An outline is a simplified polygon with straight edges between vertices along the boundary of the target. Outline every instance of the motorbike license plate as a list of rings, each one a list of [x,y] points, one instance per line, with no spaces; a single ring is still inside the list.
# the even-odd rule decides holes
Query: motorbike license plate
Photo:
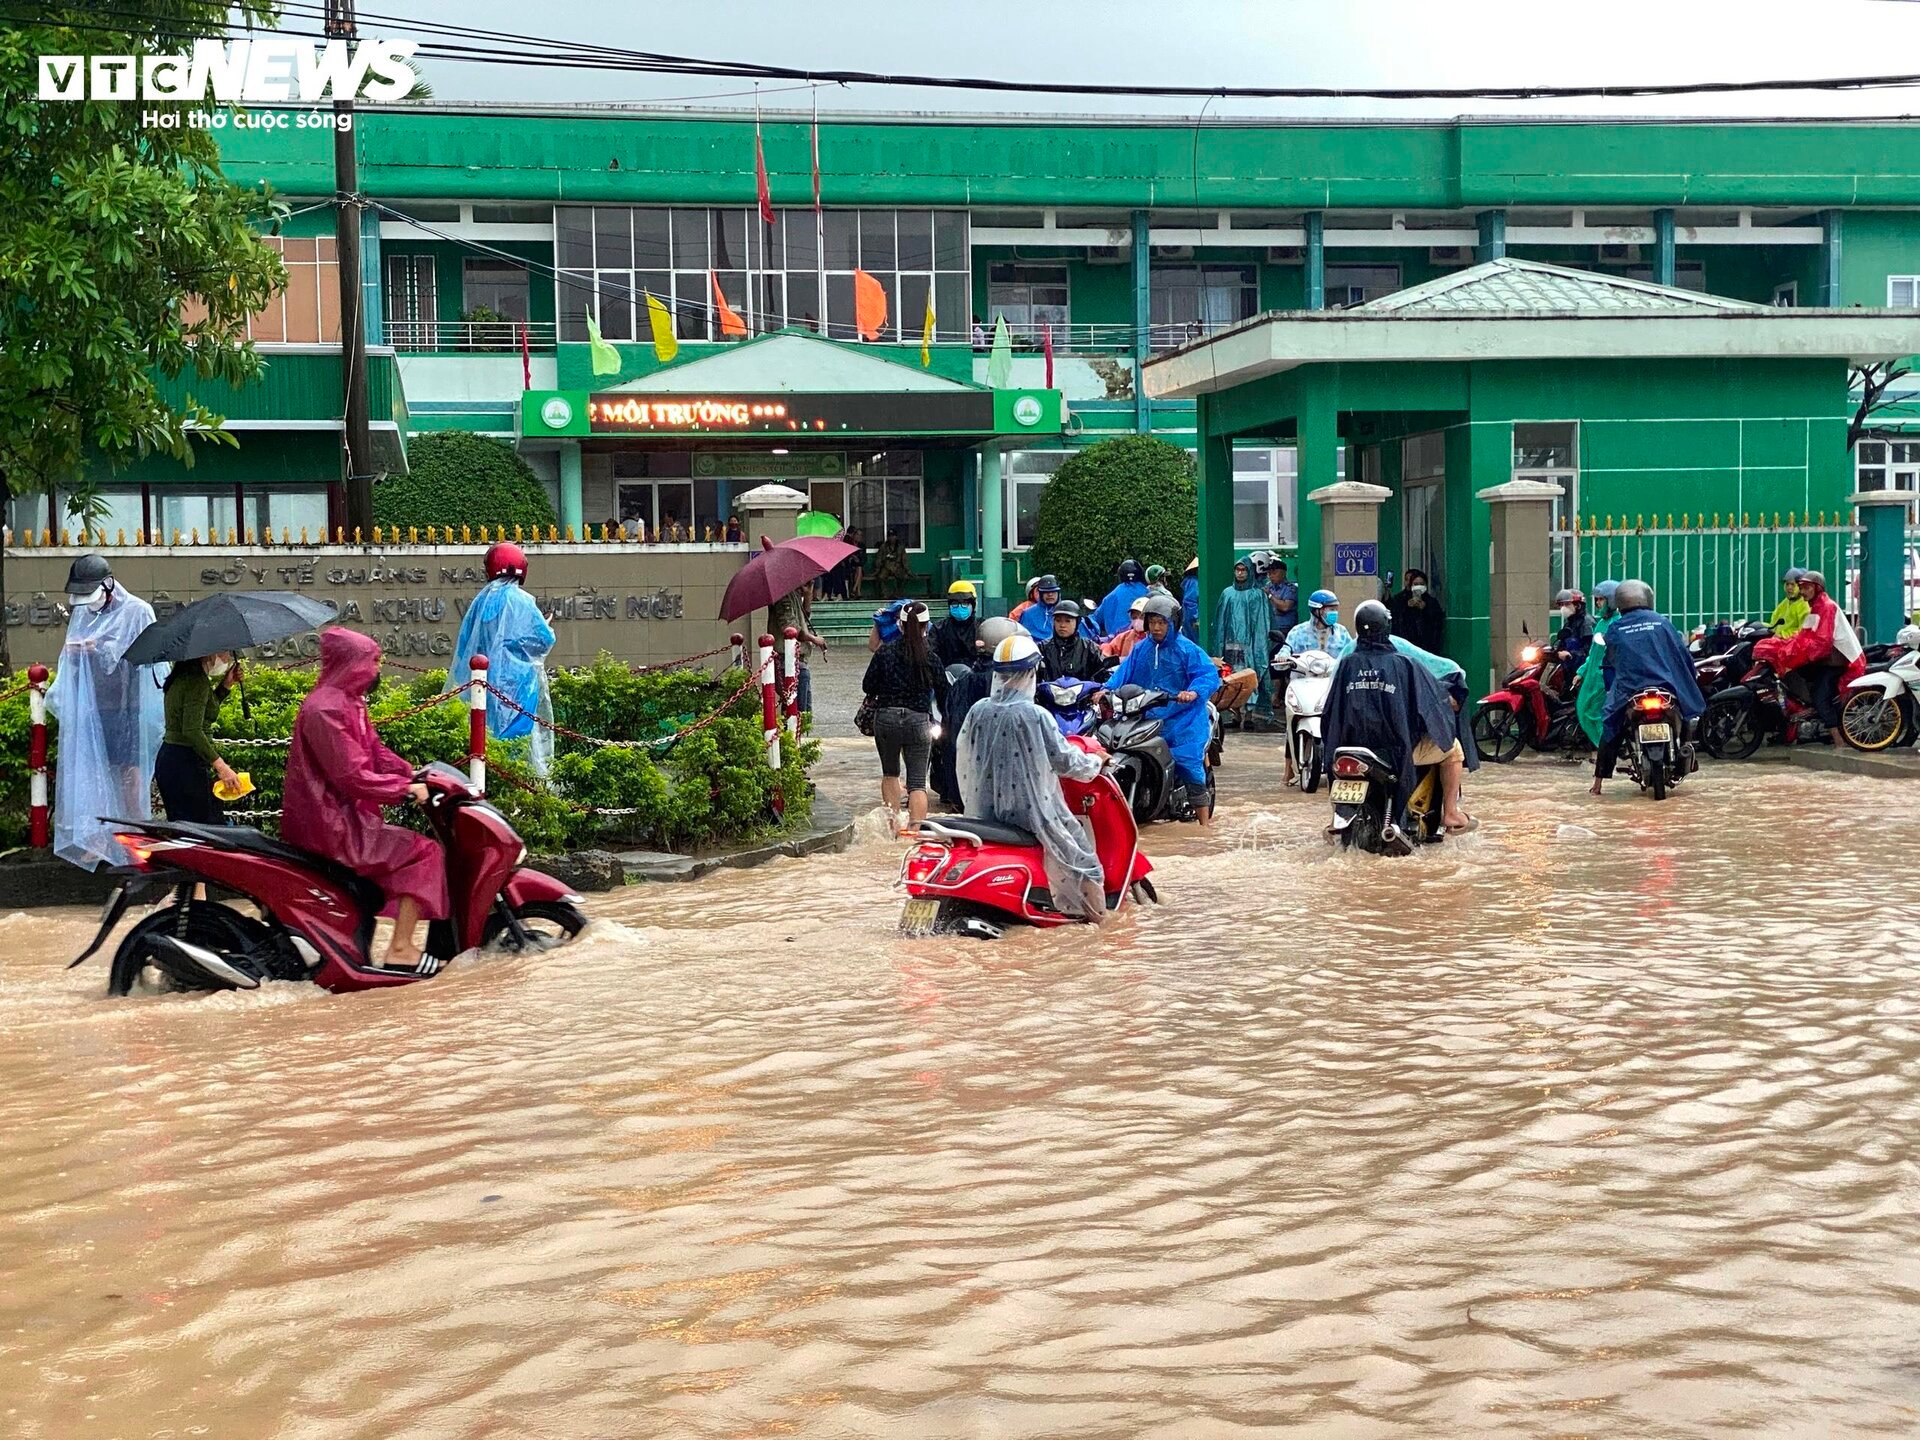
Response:
[[[1331,801],[1337,805],[1345,804],[1356,805],[1365,803],[1368,791],[1368,783],[1364,780],[1349,780],[1343,779],[1334,781],[1331,788]]]
[[[899,925],[899,934],[908,937],[924,937],[932,934],[938,917],[940,901],[932,898],[913,898],[905,902]]]
[[[1638,730],[1638,738],[1641,743],[1670,742],[1672,738],[1671,726],[1666,723],[1642,724]]]

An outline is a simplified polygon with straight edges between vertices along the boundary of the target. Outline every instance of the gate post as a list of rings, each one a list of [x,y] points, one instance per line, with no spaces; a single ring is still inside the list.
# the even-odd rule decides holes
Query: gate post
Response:
[[[1889,643],[1907,619],[1905,561],[1905,519],[1912,492],[1892,491],[1863,491],[1850,496],[1850,503],[1857,507],[1862,529],[1860,579],[1860,626],[1862,642],[1868,644]]]
[[[1321,584],[1338,595],[1343,619],[1351,629],[1353,613],[1364,600],[1381,598],[1381,570],[1379,562],[1379,509],[1394,493],[1386,487],[1358,481],[1342,481],[1310,491],[1307,499],[1320,507],[1320,536],[1319,575]],[[1351,573],[1342,573],[1335,557],[1343,552],[1335,547],[1343,547]],[[1304,602],[1299,613],[1304,615]]]
[[[489,693],[487,685],[490,662],[486,655],[476,654],[469,660],[470,676],[468,687],[469,727],[469,783],[484,795],[486,787],[486,745],[488,730]]]
[[[1553,503],[1564,494],[1560,484],[1545,481],[1515,480],[1476,492],[1477,499],[1488,504],[1492,516],[1489,570],[1490,604],[1490,655],[1486,690],[1493,689],[1527,639],[1547,639],[1551,579],[1549,565],[1550,526]]]
[[[30,721],[30,843],[34,849],[45,849],[51,844],[47,770],[48,744],[45,701],[50,672],[45,665],[35,664],[28,668]]]

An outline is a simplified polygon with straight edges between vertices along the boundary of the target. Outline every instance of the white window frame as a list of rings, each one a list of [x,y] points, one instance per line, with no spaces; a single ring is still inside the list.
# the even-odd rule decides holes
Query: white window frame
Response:
[[[1515,431],[1522,425],[1564,425],[1571,431],[1571,466],[1522,467],[1516,455],[1511,462],[1511,479],[1556,483],[1562,486],[1563,495],[1552,502],[1549,518],[1550,550],[1550,580],[1553,589],[1578,587],[1580,583],[1578,547],[1574,539],[1572,519],[1578,515],[1580,434],[1580,422],[1569,419],[1530,419],[1515,422]]]
[[[1351,261],[1337,261],[1323,266],[1323,303],[1327,309],[1346,308],[1394,293],[1403,288],[1404,270],[1399,262]],[[1369,293],[1371,286],[1336,285],[1330,277],[1337,272],[1357,272],[1361,271],[1392,272],[1392,283],[1376,294]],[[1335,297],[1336,288],[1342,292],[1337,301]],[[1354,298],[1356,290],[1360,296]]]
[[[1882,434],[1862,438],[1856,445],[1856,490],[1863,492],[1890,490],[1914,494],[1916,498],[1906,506],[1909,525],[1920,524],[1920,438],[1908,439],[1904,435]]]
[[[1773,290],[1772,303],[1776,308],[1792,308],[1798,306],[1798,281],[1789,281],[1776,285]]]
[[[1060,466],[1078,452],[1069,448],[1008,451],[1002,461],[1004,547],[1007,551],[1024,553],[1031,548],[1031,543],[1021,543],[1017,532],[1019,511],[1018,490],[1021,485],[1029,485],[1043,491]],[[1020,473],[1016,462],[1034,457],[1043,458],[1052,462],[1047,470]]]
[[[1233,451],[1235,463],[1233,469],[1235,529],[1234,545],[1241,549],[1276,548],[1293,550],[1297,545],[1298,450],[1293,445],[1236,445]],[[1240,484],[1265,482],[1267,519],[1265,533],[1254,536],[1239,534],[1238,521],[1240,506],[1237,492]],[[1266,469],[1242,469],[1239,463],[1242,456],[1264,456]]]
[[[1010,302],[995,298],[995,291],[1019,291],[1027,298],[1011,304],[1025,315],[1018,319],[1008,312],[1008,324],[1016,333],[1026,330],[1037,332],[1042,325],[1069,326],[1072,304],[1071,266],[1063,262],[998,261],[989,264],[987,327],[991,328],[997,316],[1008,311]],[[1059,280],[1037,281],[1031,278],[997,282],[991,280],[992,270],[999,265],[1007,265],[1020,270],[1058,270]],[[1067,301],[1061,306],[1036,306],[1032,299],[1034,288],[1059,289],[1065,292]],[[1036,308],[1050,311],[1056,308],[1060,311],[1058,318],[1036,318]]]
[[[1892,308],[1920,308],[1920,275],[1888,275],[1887,280],[1887,307]],[[1896,298],[1896,287],[1905,287],[1906,295],[1904,299]]]
[[[845,478],[845,507],[848,515],[843,524],[854,524],[855,505],[854,498],[856,488],[868,484],[878,484],[881,494],[881,522],[877,538],[869,533],[867,543],[875,551],[887,537],[893,525],[887,490],[893,481],[913,480],[915,487],[915,503],[920,534],[918,544],[905,547],[909,554],[926,554],[927,529],[924,472],[913,475],[866,474],[850,472]],[[863,531],[870,529],[861,523]]]

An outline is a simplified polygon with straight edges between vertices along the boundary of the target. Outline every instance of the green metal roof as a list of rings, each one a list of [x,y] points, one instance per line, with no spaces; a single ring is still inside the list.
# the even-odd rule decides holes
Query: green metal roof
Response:
[[[1600,273],[1504,257],[1352,307],[1349,313],[1413,315],[1576,315],[1636,312],[1733,313],[1765,312],[1773,307]]]
[[[901,393],[978,391],[987,388],[941,376],[915,363],[906,363],[885,352],[835,342],[807,331],[789,329],[749,340],[679,365],[669,366],[633,380],[607,387],[607,393]]]

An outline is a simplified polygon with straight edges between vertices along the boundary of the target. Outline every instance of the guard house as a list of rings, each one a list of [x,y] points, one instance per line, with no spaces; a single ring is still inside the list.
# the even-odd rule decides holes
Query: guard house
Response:
[[[1225,585],[1233,557],[1233,449],[1283,436],[1298,445],[1301,497],[1297,579],[1332,584],[1332,538],[1322,532],[1325,505],[1377,507],[1373,552],[1342,529],[1343,583],[1384,586],[1411,565],[1427,571],[1448,613],[1446,648],[1479,686],[1496,660],[1490,654],[1492,508],[1513,480],[1547,483],[1521,491],[1553,500],[1538,603],[1542,620],[1551,588],[1603,579],[1577,573],[1574,517],[1638,512],[1655,516],[1840,511],[1856,486],[1846,439],[1851,365],[1920,351],[1920,316],[1863,309],[1779,308],[1533,261],[1501,258],[1341,311],[1271,313],[1148,363],[1144,382],[1151,397],[1197,401],[1202,592]]]
[[[699,538],[724,525],[735,495],[775,480],[807,494],[812,508],[841,517],[873,547],[896,533],[911,551],[971,549],[977,544],[979,452],[1024,437],[1059,440],[1064,424],[1060,392],[1042,389],[997,389],[927,369],[895,354],[789,329],[629,378],[609,375],[590,388],[526,391],[521,401],[520,446],[527,452],[557,451],[561,516],[568,525],[643,522],[648,536]]]

